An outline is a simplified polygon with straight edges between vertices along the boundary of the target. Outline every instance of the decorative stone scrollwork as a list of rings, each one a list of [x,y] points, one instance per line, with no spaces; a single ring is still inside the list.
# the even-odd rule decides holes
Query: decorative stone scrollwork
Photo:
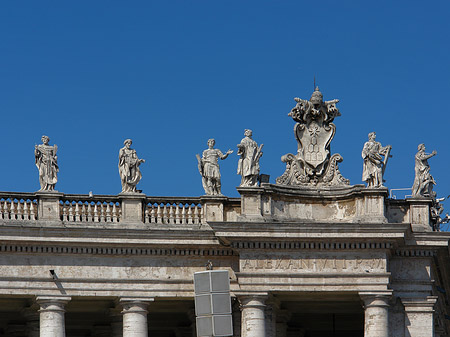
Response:
[[[323,96],[317,87],[313,93],[310,100],[305,100],[298,98],[294,98],[297,103],[288,115],[290,116],[297,122],[294,128],[294,132],[298,143],[298,148],[297,155],[289,154],[282,156],[281,160],[286,163],[286,170],[283,175],[276,179],[276,183],[284,185],[313,186],[326,186],[349,185],[349,180],[344,178],[339,171],[337,164],[343,160],[339,154],[330,155],[330,144],[334,136],[336,127],[332,122],[340,113],[336,106],[339,100],[323,101]]]

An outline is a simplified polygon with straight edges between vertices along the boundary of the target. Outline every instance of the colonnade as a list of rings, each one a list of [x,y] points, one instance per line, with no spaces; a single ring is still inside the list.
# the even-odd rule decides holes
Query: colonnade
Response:
[[[280,305],[273,300],[268,294],[246,294],[237,296],[239,301],[240,315],[236,305],[233,316],[235,329],[234,337],[285,337],[290,314],[284,310],[280,310]],[[35,337],[65,337],[65,307],[72,297],[64,296],[37,296],[36,301],[39,306],[38,312],[27,311],[26,315],[32,318],[28,320],[28,336]],[[122,317],[121,322],[117,321],[111,328],[113,336],[134,337],[148,337],[148,323],[147,319],[148,307],[153,302],[154,298],[121,298],[118,302],[121,308],[120,314]],[[401,299],[405,311],[404,328],[404,337],[434,337],[433,307],[436,302],[436,297],[429,296],[425,298],[407,298]],[[364,310],[365,319],[364,324],[364,337],[389,337],[390,326],[389,313],[391,294],[387,293],[359,293]],[[191,332],[194,337],[195,332]]]

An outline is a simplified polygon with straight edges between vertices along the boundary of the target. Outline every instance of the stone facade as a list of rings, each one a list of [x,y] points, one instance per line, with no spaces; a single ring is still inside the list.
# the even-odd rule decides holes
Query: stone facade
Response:
[[[386,188],[366,188],[360,185],[321,189],[263,184],[258,187],[238,187],[241,197],[157,198],[144,195],[89,196],[58,193],[0,193],[0,336],[133,336],[188,337],[195,336],[193,273],[204,270],[209,259],[216,269],[226,269],[230,272],[235,336],[288,336],[373,336],[400,337],[449,336],[447,293],[450,289],[448,233],[432,231],[430,212],[434,200],[425,198],[400,200],[389,199]]]

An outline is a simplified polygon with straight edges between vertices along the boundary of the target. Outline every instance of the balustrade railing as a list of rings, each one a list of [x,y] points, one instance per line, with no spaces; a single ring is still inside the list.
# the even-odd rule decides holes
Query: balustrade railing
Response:
[[[0,219],[9,220],[37,220],[37,199],[33,193],[0,192]]]
[[[204,223],[204,208],[203,208],[199,198],[162,197],[157,198],[153,197],[147,197],[144,215],[144,223],[183,225],[192,225]]]
[[[121,217],[120,199],[116,196],[99,196],[89,197],[89,195],[64,195],[60,202],[60,215],[62,221],[75,222],[119,222]]]

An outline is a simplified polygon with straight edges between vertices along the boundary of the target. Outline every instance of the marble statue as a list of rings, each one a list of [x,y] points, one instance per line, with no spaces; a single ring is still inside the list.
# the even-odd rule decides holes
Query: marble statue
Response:
[[[35,162],[39,172],[40,191],[54,191],[57,180],[57,173],[59,172],[59,168],[57,162],[57,145],[49,146],[49,136],[43,135],[41,139],[43,143],[39,145],[35,145]]]
[[[433,187],[436,183],[434,179],[430,173],[430,167],[427,160],[437,154],[436,150],[429,154],[425,153],[425,145],[421,143],[418,147],[418,151],[415,156],[415,178],[414,183],[412,189],[412,197],[432,197],[433,195],[432,191]]]
[[[368,141],[364,145],[362,152],[362,157],[364,160],[363,165],[363,169],[362,180],[366,182],[368,188],[377,188],[383,186],[383,177],[387,163],[390,153],[392,147],[388,145],[384,147],[380,143],[376,141],[376,132],[371,132],[368,136]]]
[[[141,163],[145,163],[145,159],[139,159],[134,149],[131,149],[132,140],[127,138],[124,142],[124,147],[120,149],[119,154],[119,162],[118,166],[121,179],[122,189],[121,193],[137,193],[136,186],[142,177],[139,167]]]
[[[237,146],[238,150],[237,154],[241,156],[238,162],[237,174],[242,176],[241,180],[240,187],[248,187],[257,186],[260,169],[259,162],[260,159],[263,154],[262,150],[263,144],[258,147],[257,143],[252,139],[252,130],[246,129],[243,136],[245,136]]]
[[[350,181],[342,177],[337,164],[343,160],[339,154],[330,155],[330,144],[335,134],[336,128],[333,122],[334,118],[341,115],[336,105],[340,100],[323,101],[323,96],[317,86],[309,101],[298,98],[294,98],[297,103],[288,115],[290,116],[297,122],[294,128],[295,135],[298,145],[298,149],[296,155],[290,153],[282,156],[281,160],[286,163],[286,169],[283,175],[276,179],[276,184],[287,185],[316,187],[327,186],[348,185]]]
[[[218,159],[225,159],[234,151],[229,150],[224,154],[218,149],[214,149],[215,141],[214,139],[209,139],[207,143],[208,143],[208,149],[204,150],[201,158],[197,155],[199,171],[202,177],[202,182],[206,195],[221,195],[221,177],[219,168]]]

